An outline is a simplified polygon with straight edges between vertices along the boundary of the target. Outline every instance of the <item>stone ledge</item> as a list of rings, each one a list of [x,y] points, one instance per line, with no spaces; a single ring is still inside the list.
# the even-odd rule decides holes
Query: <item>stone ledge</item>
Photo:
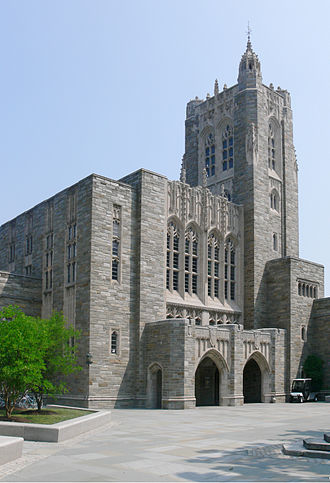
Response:
[[[0,465],[10,462],[22,456],[23,441],[23,437],[4,437],[0,436]]]
[[[28,441],[57,442],[63,441],[74,437],[78,435],[104,425],[110,423],[111,419],[111,411],[107,410],[98,410],[90,414],[51,425],[8,422],[0,422],[0,436],[12,436],[22,438]],[[88,411],[84,408],[75,408],[78,409]],[[51,407],[64,407],[52,405]]]
[[[283,444],[282,449],[284,454],[286,455],[302,457],[316,458],[325,459],[330,459],[330,452],[318,450],[310,450],[305,448],[302,441],[298,442],[294,442],[286,444]]]

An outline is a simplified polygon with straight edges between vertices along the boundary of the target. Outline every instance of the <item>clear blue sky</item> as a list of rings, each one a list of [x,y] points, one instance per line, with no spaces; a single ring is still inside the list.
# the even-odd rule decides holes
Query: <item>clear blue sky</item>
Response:
[[[252,25],[252,46],[260,58],[264,83],[288,89],[291,93],[294,118],[294,137],[299,166],[300,210],[300,257],[325,264],[327,285],[326,293],[330,296],[330,219],[329,212],[330,150],[328,141],[330,122],[330,48],[329,33],[330,1],[281,0],[271,3],[265,1],[181,0],[152,1],[148,0],[40,0],[1,0],[0,5],[0,153],[2,168],[0,224],[93,172],[116,179],[141,167],[161,173],[172,179],[177,179],[184,148],[184,122],[186,102],[195,96],[204,97],[213,91],[214,80],[218,77],[220,88],[225,83],[230,86],[236,83],[239,62],[246,45],[247,21]]]

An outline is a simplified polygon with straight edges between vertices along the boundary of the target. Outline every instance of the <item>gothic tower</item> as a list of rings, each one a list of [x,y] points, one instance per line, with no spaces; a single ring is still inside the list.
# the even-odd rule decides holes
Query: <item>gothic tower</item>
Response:
[[[225,84],[221,93],[216,80],[213,96],[207,95],[206,101],[196,98],[187,104],[186,123],[185,152],[182,165],[185,171],[186,181],[193,186],[202,184],[203,169],[207,170],[207,186],[214,194],[221,194],[244,206],[244,318],[245,328],[260,328],[272,323],[267,321],[266,306],[265,266],[267,261],[288,256],[298,257],[298,211],[297,166],[293,144],[292,115],[289,92],[278,87],[275,91],[272,84],[268,87],[263,84],[260,62],[252,47],[249,36],[247,46],[239,65],[238,83],[228,89]]]

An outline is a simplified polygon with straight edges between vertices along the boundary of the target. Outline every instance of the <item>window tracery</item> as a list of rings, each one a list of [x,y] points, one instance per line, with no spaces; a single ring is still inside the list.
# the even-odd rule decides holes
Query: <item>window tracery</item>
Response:
[[[187,230],[185,234],[185,292],[191,294],[197,294],[198,286],[198,236],[191,226]]]
[[[269,124],[268,137],[268,165],[270,169],[275,170],[276,166],[275,155],[275,137],[273,128],[271,124]]]
[[[205,142],[205,166],[207,177],[214,176],[215,174],[215,142],[213,133],[211,133],[206,137]]]
[[[227,125],[222,135],[222,160],[223,158],[222,165],[223,171],[234,168],[233,167],[234,159],[234,147],[233,130],[231,126]]]
[[[168,224],[167,237],[167,266],[166,285],[168,290],[173,291],[179,289],[179,245],[180,239],[179,232],[174,222],[172,221]]]
[[[218,239],[213,232],[208,238],[208,295],[213,298],[219,298],[220,288],[220,272],[219,268],[220,264],[220,244]]]
[[[236,252],[235,247],[232,240],[228,240],[225,245],[224,256],[224,294],[226,300],[235,300],[236,293]]]

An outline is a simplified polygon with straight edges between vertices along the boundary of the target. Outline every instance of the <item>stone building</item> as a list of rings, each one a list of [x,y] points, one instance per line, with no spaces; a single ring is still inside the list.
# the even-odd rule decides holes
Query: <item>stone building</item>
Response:
[[[297,165],[293,143],[292,115],[289,92],[262,84],[260,64],[248,38],[247,48],[241,59],[237,84],[220,92],[216,81],[213,95],[201,100],[197,98],[187,104],[185,153],[183,158],[180,181],[170,181],[162,175],[141,169],[117,181],[93,174],[0,227],[0,305],[15,303],[31,314],[47,318],[54,310],[63,312],[66,320],[80,330],[79,361],[83,370],[70,379],[70,392],[61,399],[65,403],[90,407],[157,407],[178,409],[204,405],[240,405],[246,402],[286,401],[292,379],[301,374],[303,360],[311,353],[319,354],[326,363],[326,385],[330,386],[329,361],[330,299],[323,299],[323,266],[299,258]]]

